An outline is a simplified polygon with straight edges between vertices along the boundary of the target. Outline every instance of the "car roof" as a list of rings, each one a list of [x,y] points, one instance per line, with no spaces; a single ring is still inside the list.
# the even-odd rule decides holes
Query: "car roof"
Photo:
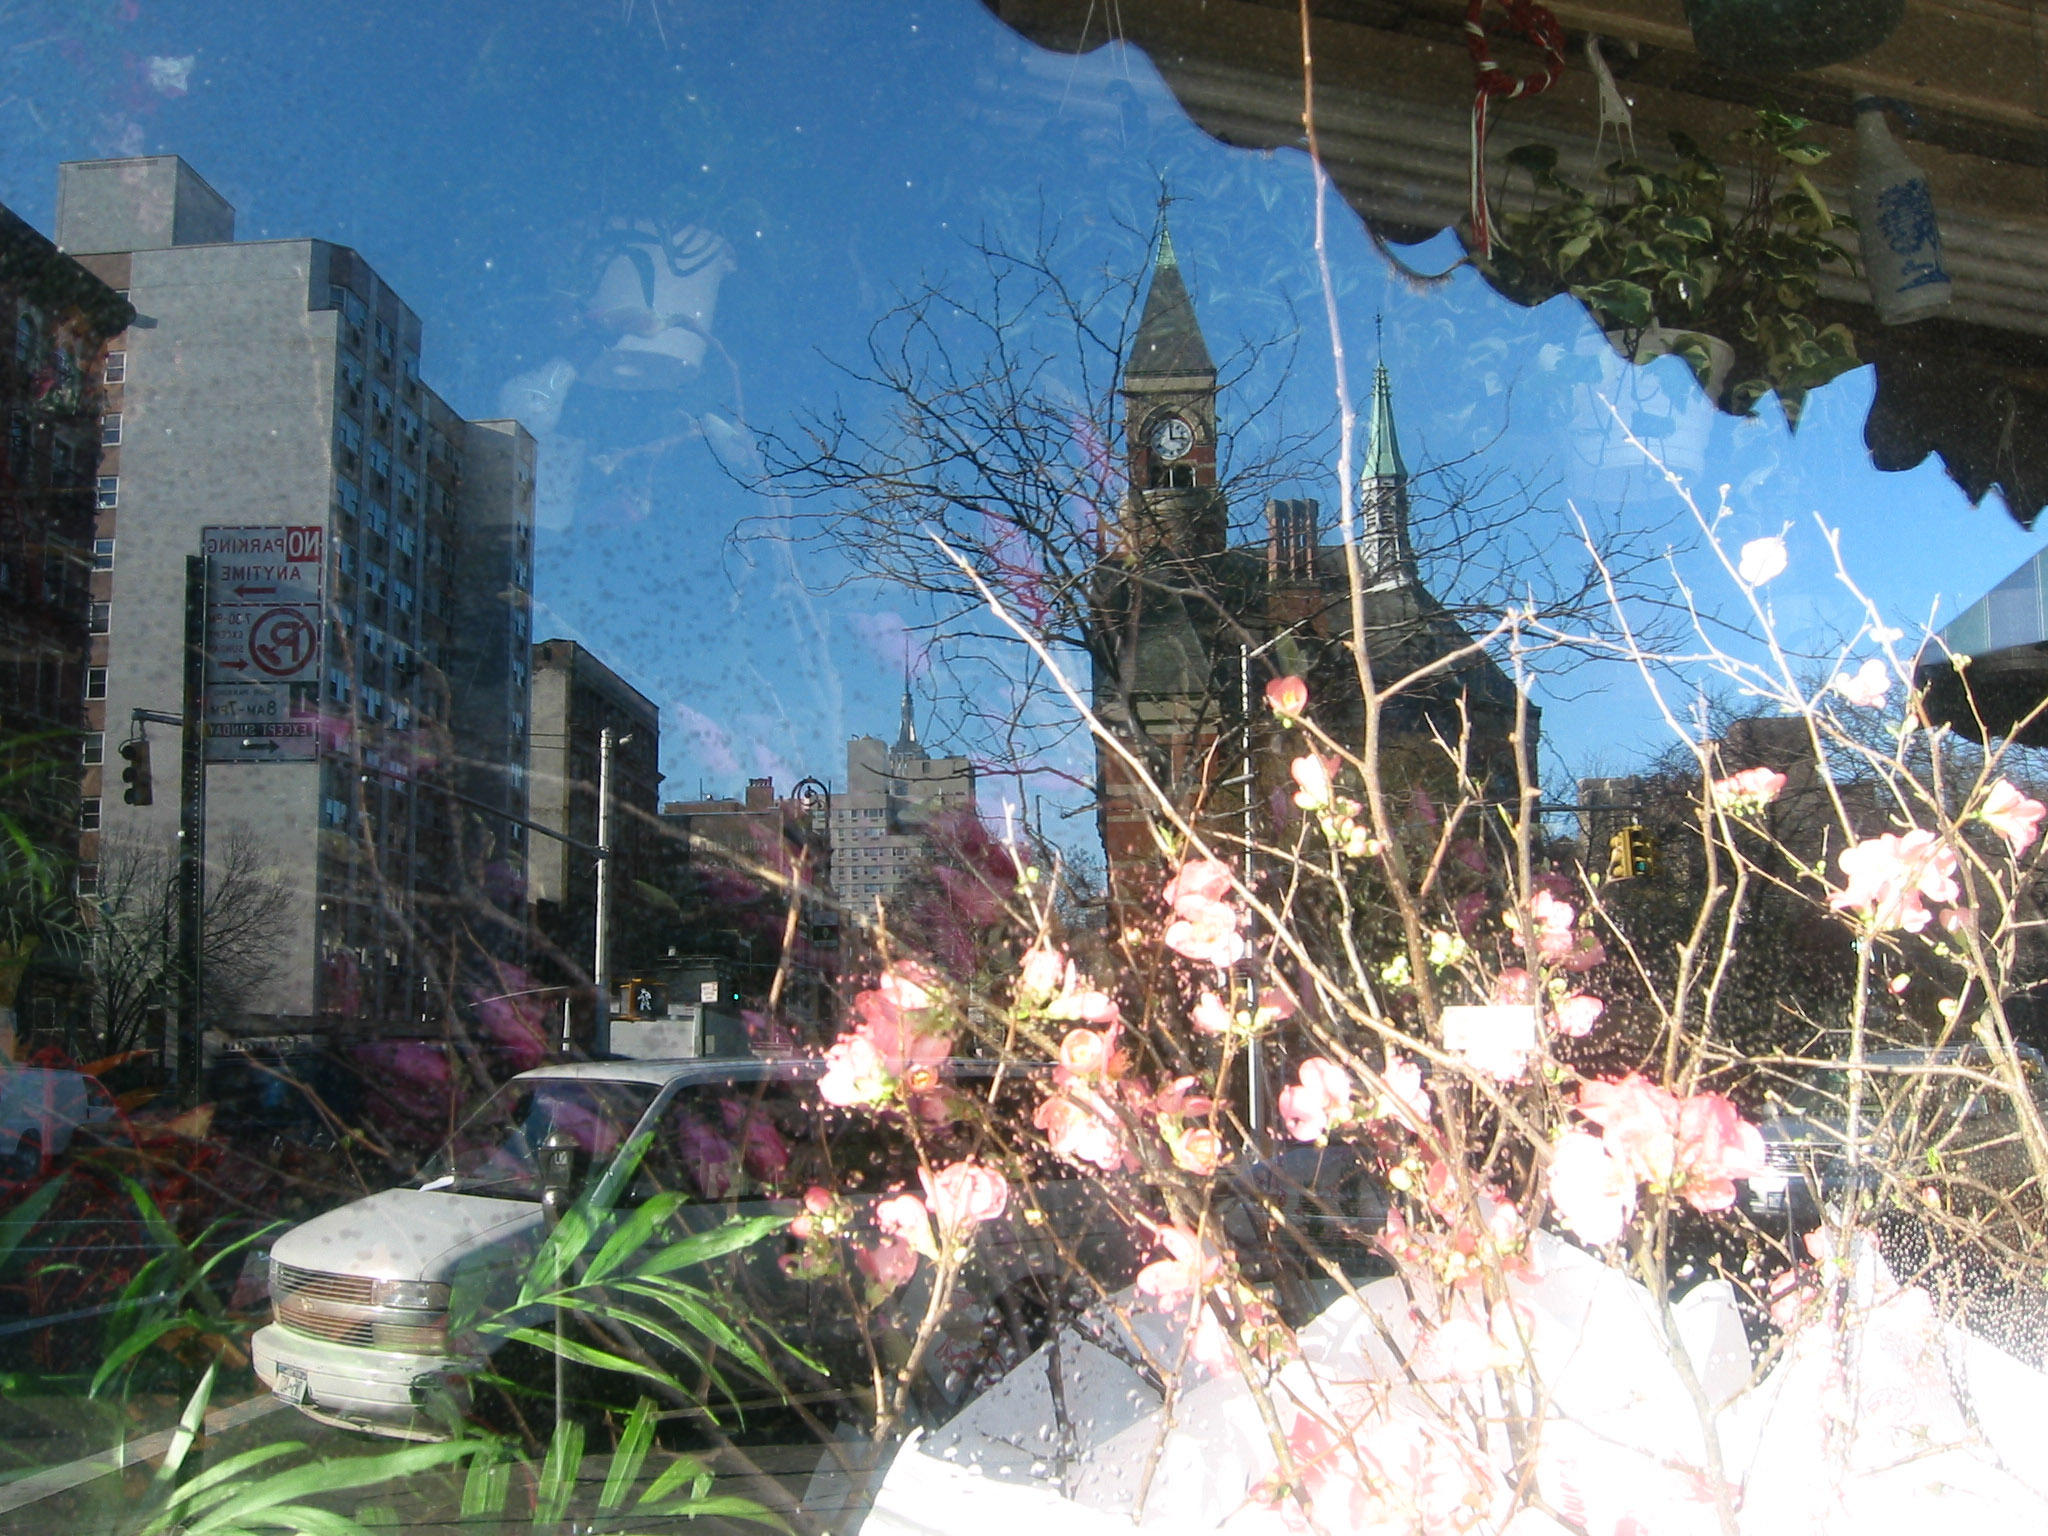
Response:
[[[588,1081],[637,1083],[660,1087],[679,1081],[759,1081],[765,1078],[798,1081],[814,1079],[822,1074],[826,1063],[820,1058],[696,1058],[626,1059],[563,1063],[539,1067],[520,1074],[514,1081]],[[1000,1067],[1020,1076],[1043,1072],[1051,1064],[1037,1061],[1002,1062],[984,1058],[953,1058],[944,1064],[945,1075],[958,1078],[992,1077]]]

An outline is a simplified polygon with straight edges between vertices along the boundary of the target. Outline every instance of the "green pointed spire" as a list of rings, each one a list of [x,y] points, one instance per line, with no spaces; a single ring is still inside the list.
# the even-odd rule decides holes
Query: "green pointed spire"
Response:
[[[1214,375],[1215,371],[1181,273],[1170,233],[1163,220],[1161,239],[1149,288],[1126,372],[1127,377],[1193,375]]]
[[[1400,451],[1392,410],[1390,375],[1382,361],[1376,366],[1367,451],[1361,479],[1407,481],[1408,472]]]

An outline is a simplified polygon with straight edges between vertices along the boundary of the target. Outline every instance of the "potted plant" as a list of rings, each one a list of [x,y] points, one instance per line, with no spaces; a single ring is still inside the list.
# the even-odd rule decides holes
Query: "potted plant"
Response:
[[[1668,352],[1683,356],[1712,399],[1743,415],[1765,394],[1775,390],[1789,418],[1795,419],[1806,391],[1859,364],[1853,337],[1844,325],[1817,323],[1807,311],[1817,295],[1822,271],[1833,265],[1853,271],[1853,259],[1837,238],[1850,222],[1832,213],[1805,171],[1831,153],[1805,136],[1806,120],[1765,108],[1734,139],[1747,160],[1745,194],[1735,201],[1723,170],[1684,133],[1670,134],[1676,164],[1665,168],[1627,157],[1605,167],[1601,192],[1591,194],[1558,174],[1556,149],[1540,143],[1518,147],[1506,158],[1530,179],[1529,205],[1503,212],[1484,272],[1496,290],[1525,305],[1568,291],[1586,305],[1625,356],[1640,362]]]

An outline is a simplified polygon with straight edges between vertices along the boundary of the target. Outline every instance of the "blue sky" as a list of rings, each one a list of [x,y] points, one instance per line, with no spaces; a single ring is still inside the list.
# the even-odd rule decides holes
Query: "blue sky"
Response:
[[[716,355],[677,389],[635,393],[571,385],[555,451],[581,468],[542,536],[537,634],[580,638],[661,704],[670,795],[733,789],[749,774],[841,776],[847,735],[893,732],[902,624],[918,615],[901,593],[829,591],[831,573],[770,543],[733,544],[736,523],[773,508],[723,470],[712,446],[789,427],[805,408],[874,409],[836,370],[900,293],[929,278],[970,272],[966,237],[1020,238],[1049,217],[1062,224],[1075,271],[1137,268],[1162,179],[1173,189],[1175,238],[1214,352],[1292,339],[1293,368],[1278,383],[1287,420],[1303,426],[1329,414],[1332,377],[1311,246],[1311,175],[1301,155],[1228,150],[1193,129],[1142,55],[1114,47],[1074,60],[1022,44],[975,3],[699,5],[657,0],[457,6],[38,0],[9,13],[22,45],[0,63],[0,200],[48,230],[59,159],[121,153],[181,153],[238,207],[242,237],[317,235],[357,247],[424,319],[427,379],[468,416],[492,415],[535,371],[587,360],[588,249],[607,219],[682,211],[720,229],[735,260],[717,294]],[[1570,303],[1521,312],[1466,275],[1422,294],[1397,284],[1346,208],[1334,206],[1331,257],[1358,394],[1381,313],[1410,465],[1467,455],[1543,490],[1525,538],[1553,544],[1568,502],[1597,522],[1688,536],[1667,489],[1620,441],[1603,394],[1711,501],[1728,484],[1735,542],[1792,526],[1792,566],[1770,591],[1790,640],[1815,648],[1857,621],[1814,528],[1815,513],[1842,529],[1846,560],[1882,608],[1910,631],[1933,610],[1950,617],[2038,547],[1994,501],[1973,508],[1932,461],[1907,474],[1877,474],[1860,442],[1872,381],[1859,371],[1815,395],[1796,438],[1771,413],[1740,423],[1711,412],[1676,362],[1625,369]],[[1544,694],[1552,787],[1573,770],[1618,771],[1664,739],[1631,674],[1584,672]],[[1715,605],[1733,595],[1695,550],[1676,566]],[[948,738],[944,679],[927,679],[930,736]],[[1448,267],[1457,251],[1447,236],[1409,255],[1425,268]]]

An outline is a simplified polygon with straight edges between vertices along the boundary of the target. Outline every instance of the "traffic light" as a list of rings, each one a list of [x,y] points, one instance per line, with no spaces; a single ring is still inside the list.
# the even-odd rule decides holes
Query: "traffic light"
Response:
[[[1656,839],[1645,829],[1639,826],[1628,826],[1615,833],[1610,839],[1608,877],[1613,880],[1649,877],[1657,872],[1659,851]]]
[[[117,749],[126,764],[122,771],[122,779],[125,786],[123,797],[125,803],[134,806],[147,806],[153,804],[153,791],[149,740],[145,737],[137,736],[121,743]]]

